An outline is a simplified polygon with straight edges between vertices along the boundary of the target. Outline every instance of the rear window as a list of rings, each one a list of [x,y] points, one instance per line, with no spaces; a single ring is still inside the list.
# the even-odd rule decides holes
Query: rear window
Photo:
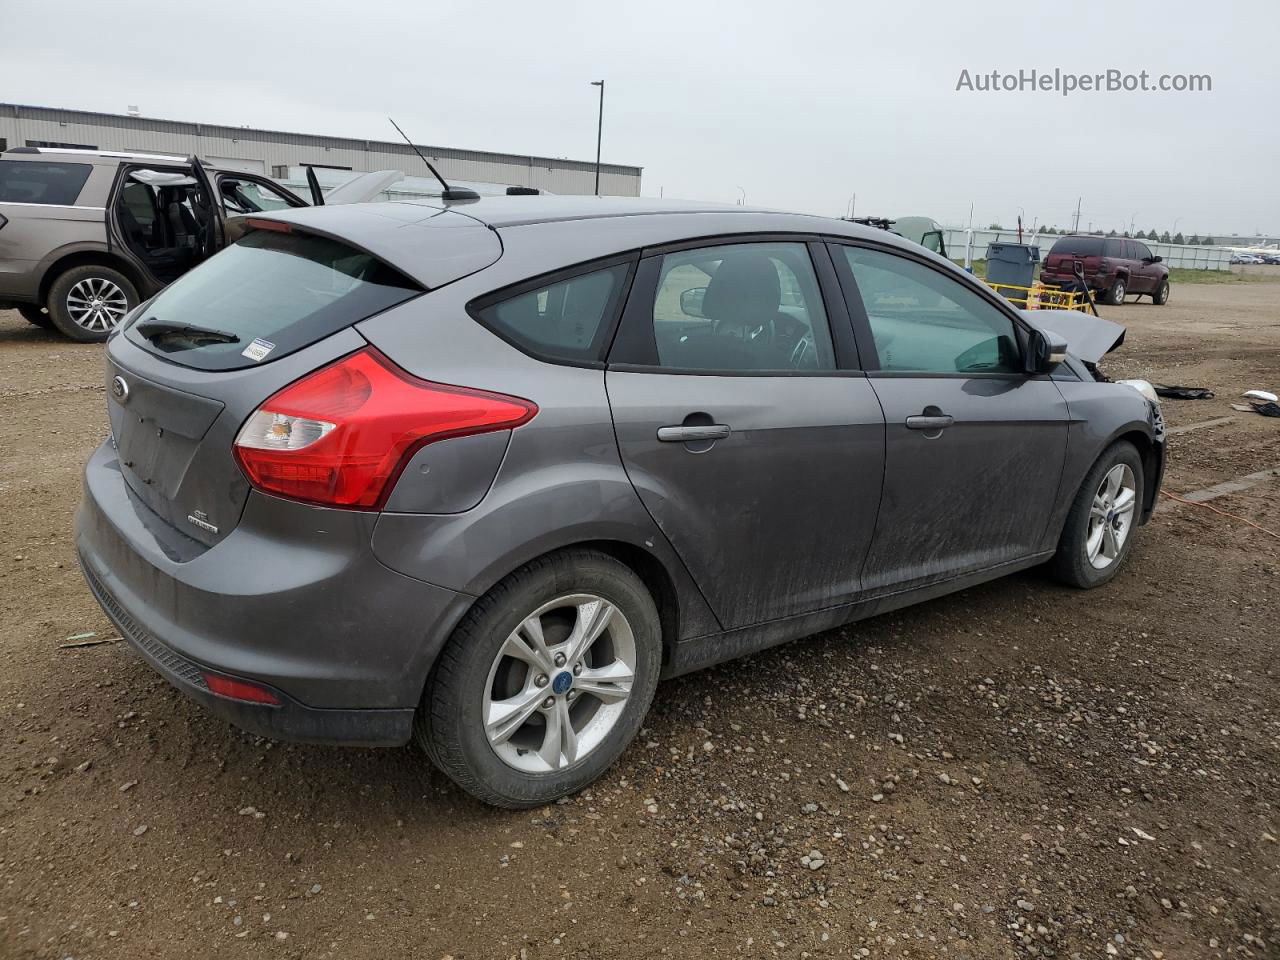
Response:
[[[1069,254],[1077,256],[1103,256],[1104,238],[1087,236],[1069,236],[1056,241],[1050,251],[1051,254]]]
[[[90,164],[35,161],[0,160],[0,202],[26,203],[50,205],[74,205],[92,169]]]
[[[519,292],[485,298],[476,308],[475,316],[491,330],[532,355],[548,359],[581,362],[598,360],[609,325],[605,320],[615,315],[630,264],[621,263],[554,282],[522,285]]]
[[[171,284],[140,313],[125,332],[130,340],[179,364],[206,370],[232,370],[275,360],[422,293],[422,288],[372,255],[335,240],[308,234],[258,230],[249,234]],[[234,337],[234,342],[216,342],[218,338],[177,331],[146,337],[145,330],[183,325]]]

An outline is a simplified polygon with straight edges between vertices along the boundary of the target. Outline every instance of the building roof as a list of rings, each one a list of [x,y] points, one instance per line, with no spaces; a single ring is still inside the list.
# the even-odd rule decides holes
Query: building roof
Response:
[[[145,131],[165,128],[189,135],[366,150],[415,155],[407,144],[398,140],[379,140],[282,131],[81,110],[0,102],[0,118],[13,117],[92,124]],[[530,154],[518,154],[417,144],[418,148],[428,156],[514,163],[531,163],[578,169],[595,169],[594,161],[554,158]],[[600,163],[601,172],[640,176],[643,167],[606,163]]]

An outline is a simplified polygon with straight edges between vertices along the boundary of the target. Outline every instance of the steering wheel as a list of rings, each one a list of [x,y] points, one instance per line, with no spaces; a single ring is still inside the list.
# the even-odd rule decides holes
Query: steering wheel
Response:
[[[739,338],[745,343],[765,346],[772,345],[776,337],[776,331],[774,322],[772,318],[768,318],[763,323],[752,326],[745,324],[740,324],[725,320],[716,320],[713,329],[716,334],[737,336],[721,328],[731,326],[738,327],[743,331],[743,335]]]
[[[805,332],[793,348],[790,358],[790,364],[795,369],[804,369],[816,366],[816,346],[811,332]]]

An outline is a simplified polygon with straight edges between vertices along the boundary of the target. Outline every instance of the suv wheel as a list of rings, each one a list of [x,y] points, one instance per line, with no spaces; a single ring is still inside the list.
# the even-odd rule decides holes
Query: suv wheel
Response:
[[[1157,305],[1165,305],[1168,301],[1170,290],[1170,284],[1167,278],[1161,281],[1153,295],[1153,302]]]
[[[20,304],[16,307],[20,315],[29,322],[37,326],[48,329],[52,326],[52,318],[38,304]]]
[[[415,724],[415,738],[442,771],[478,799],[509,809],[536,806],[577,791],[596,779],[612,764],[639,730],[656,688],[661,662],[661,629],[656,605],[637,575],[614,558],[594,551],[573,551],[531,562],[498,584],[471,608],[444,648],[428,682]]]
[[[139,301],[135,287],[121,272],[108,267],[93,264],[71,268],[56,279],[49,291],[48,306],[53,325],[71,339],[83,342],[102,342]]]
[[[1121,277],[1117,277],[1110,288],[1107,294],[1107,303],[1114,305],[1120,305],[1124,303],[1126,291],[1126,284],[1125,279]]]
[[[1083,482],[1071,507],[1060,540],[1057,553],[1050,563],[1057,578],[1072,586],[1086,589],[1099,586],[1114,577],[1128,555],[1138,520],[1144,481],[1142,460],[1134,445],[1122,441],[1108,448],[1093,466]]]

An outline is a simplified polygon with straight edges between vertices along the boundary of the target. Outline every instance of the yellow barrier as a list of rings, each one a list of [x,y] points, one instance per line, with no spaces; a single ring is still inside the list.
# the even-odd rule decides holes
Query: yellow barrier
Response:
[[[1064,290],[1037,282],[1030,287],[984,281],[990,287],[1014,305],[1028,310],[1043,309],[1072,310],[1088,311],[1088,298],[1081,292]]]

